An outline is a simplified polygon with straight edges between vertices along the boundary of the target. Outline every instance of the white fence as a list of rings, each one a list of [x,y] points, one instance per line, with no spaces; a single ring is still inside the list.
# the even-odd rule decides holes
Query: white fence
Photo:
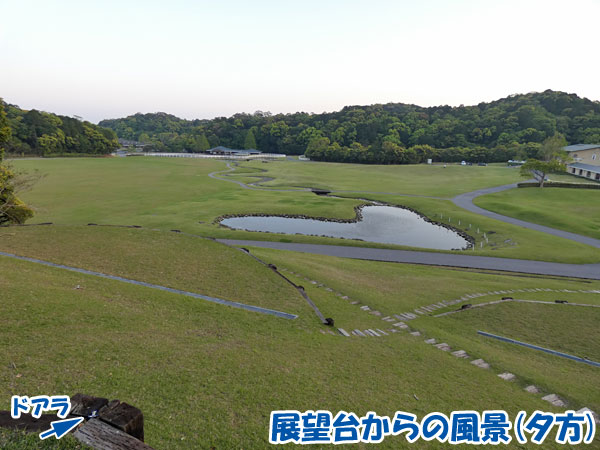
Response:
[[[250,155],[215,155],[196,153],[138,153],[133,155],[138,155],[160,157],[183,158],[200,158],[211,159],[234,160],[266,159],[282,159],[286,158],[286,154],[279,154],[265,153]]]

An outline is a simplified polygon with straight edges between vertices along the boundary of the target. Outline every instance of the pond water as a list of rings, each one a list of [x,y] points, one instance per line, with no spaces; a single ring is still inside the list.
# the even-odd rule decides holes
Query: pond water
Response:
[[[366,206],[362,208],[362,219],[357,222],[345,223],[311,219],[270,216],[250,216],[236,217],[223,219],[220,223],[234,229],[290,234],[314,235],[350,239],[359,239],[364,241],[444,250],[463,249],[469,246],[469,242],[463,237],[454,231],[444,227],[430,223],[417,214],[407,209],[389,206]]]

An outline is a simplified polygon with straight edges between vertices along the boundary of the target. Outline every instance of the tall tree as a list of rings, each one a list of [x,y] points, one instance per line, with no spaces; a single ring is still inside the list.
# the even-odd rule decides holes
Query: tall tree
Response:
[[[244,149],[257,149],[257,145],[255,137],[252,129],[250,129],[246,135],[244,142]]]
[[[15,172],[9,168],[6,164],[3,164],[4,146],[10,137],[11,131],[8,126],[3,103],[0,98],[0,225],[15,223],[19,224],[23,223],[29,218],[33,216],[33,211],[17,198],[15,192],[20,183],[16,178]],[[23,177],[21,182],[26,182]]]

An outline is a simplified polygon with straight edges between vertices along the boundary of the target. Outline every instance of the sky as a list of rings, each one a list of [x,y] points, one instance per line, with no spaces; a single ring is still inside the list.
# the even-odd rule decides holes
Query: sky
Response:
[[[229,116],[238,112],[270,111],[274,113],[336,111],[345,106],[392,102],[413,103],[421,106],[475,104],[516,94],[554,89],[600,101],[599,27],[600,0],[445,0],[305,0],[299,1],[277,0],[157,0],[0,0],[0,96],[10,103],[70,116],[77,115],[93,122],[132,114],[164,111],[186,119]]]

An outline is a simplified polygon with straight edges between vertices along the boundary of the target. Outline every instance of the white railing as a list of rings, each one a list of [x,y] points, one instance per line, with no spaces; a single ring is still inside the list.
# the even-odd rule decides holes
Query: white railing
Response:
[[[216,159],[242,159],[246,160],[251,159],[279,159],[286,158],[286,154],[280,154],[266,153],[247,155],[216,155],[197,153],[155,153],[146,152],[144,153],[137,153],[137,155],[160,157],[183,158],[193,158]]]

